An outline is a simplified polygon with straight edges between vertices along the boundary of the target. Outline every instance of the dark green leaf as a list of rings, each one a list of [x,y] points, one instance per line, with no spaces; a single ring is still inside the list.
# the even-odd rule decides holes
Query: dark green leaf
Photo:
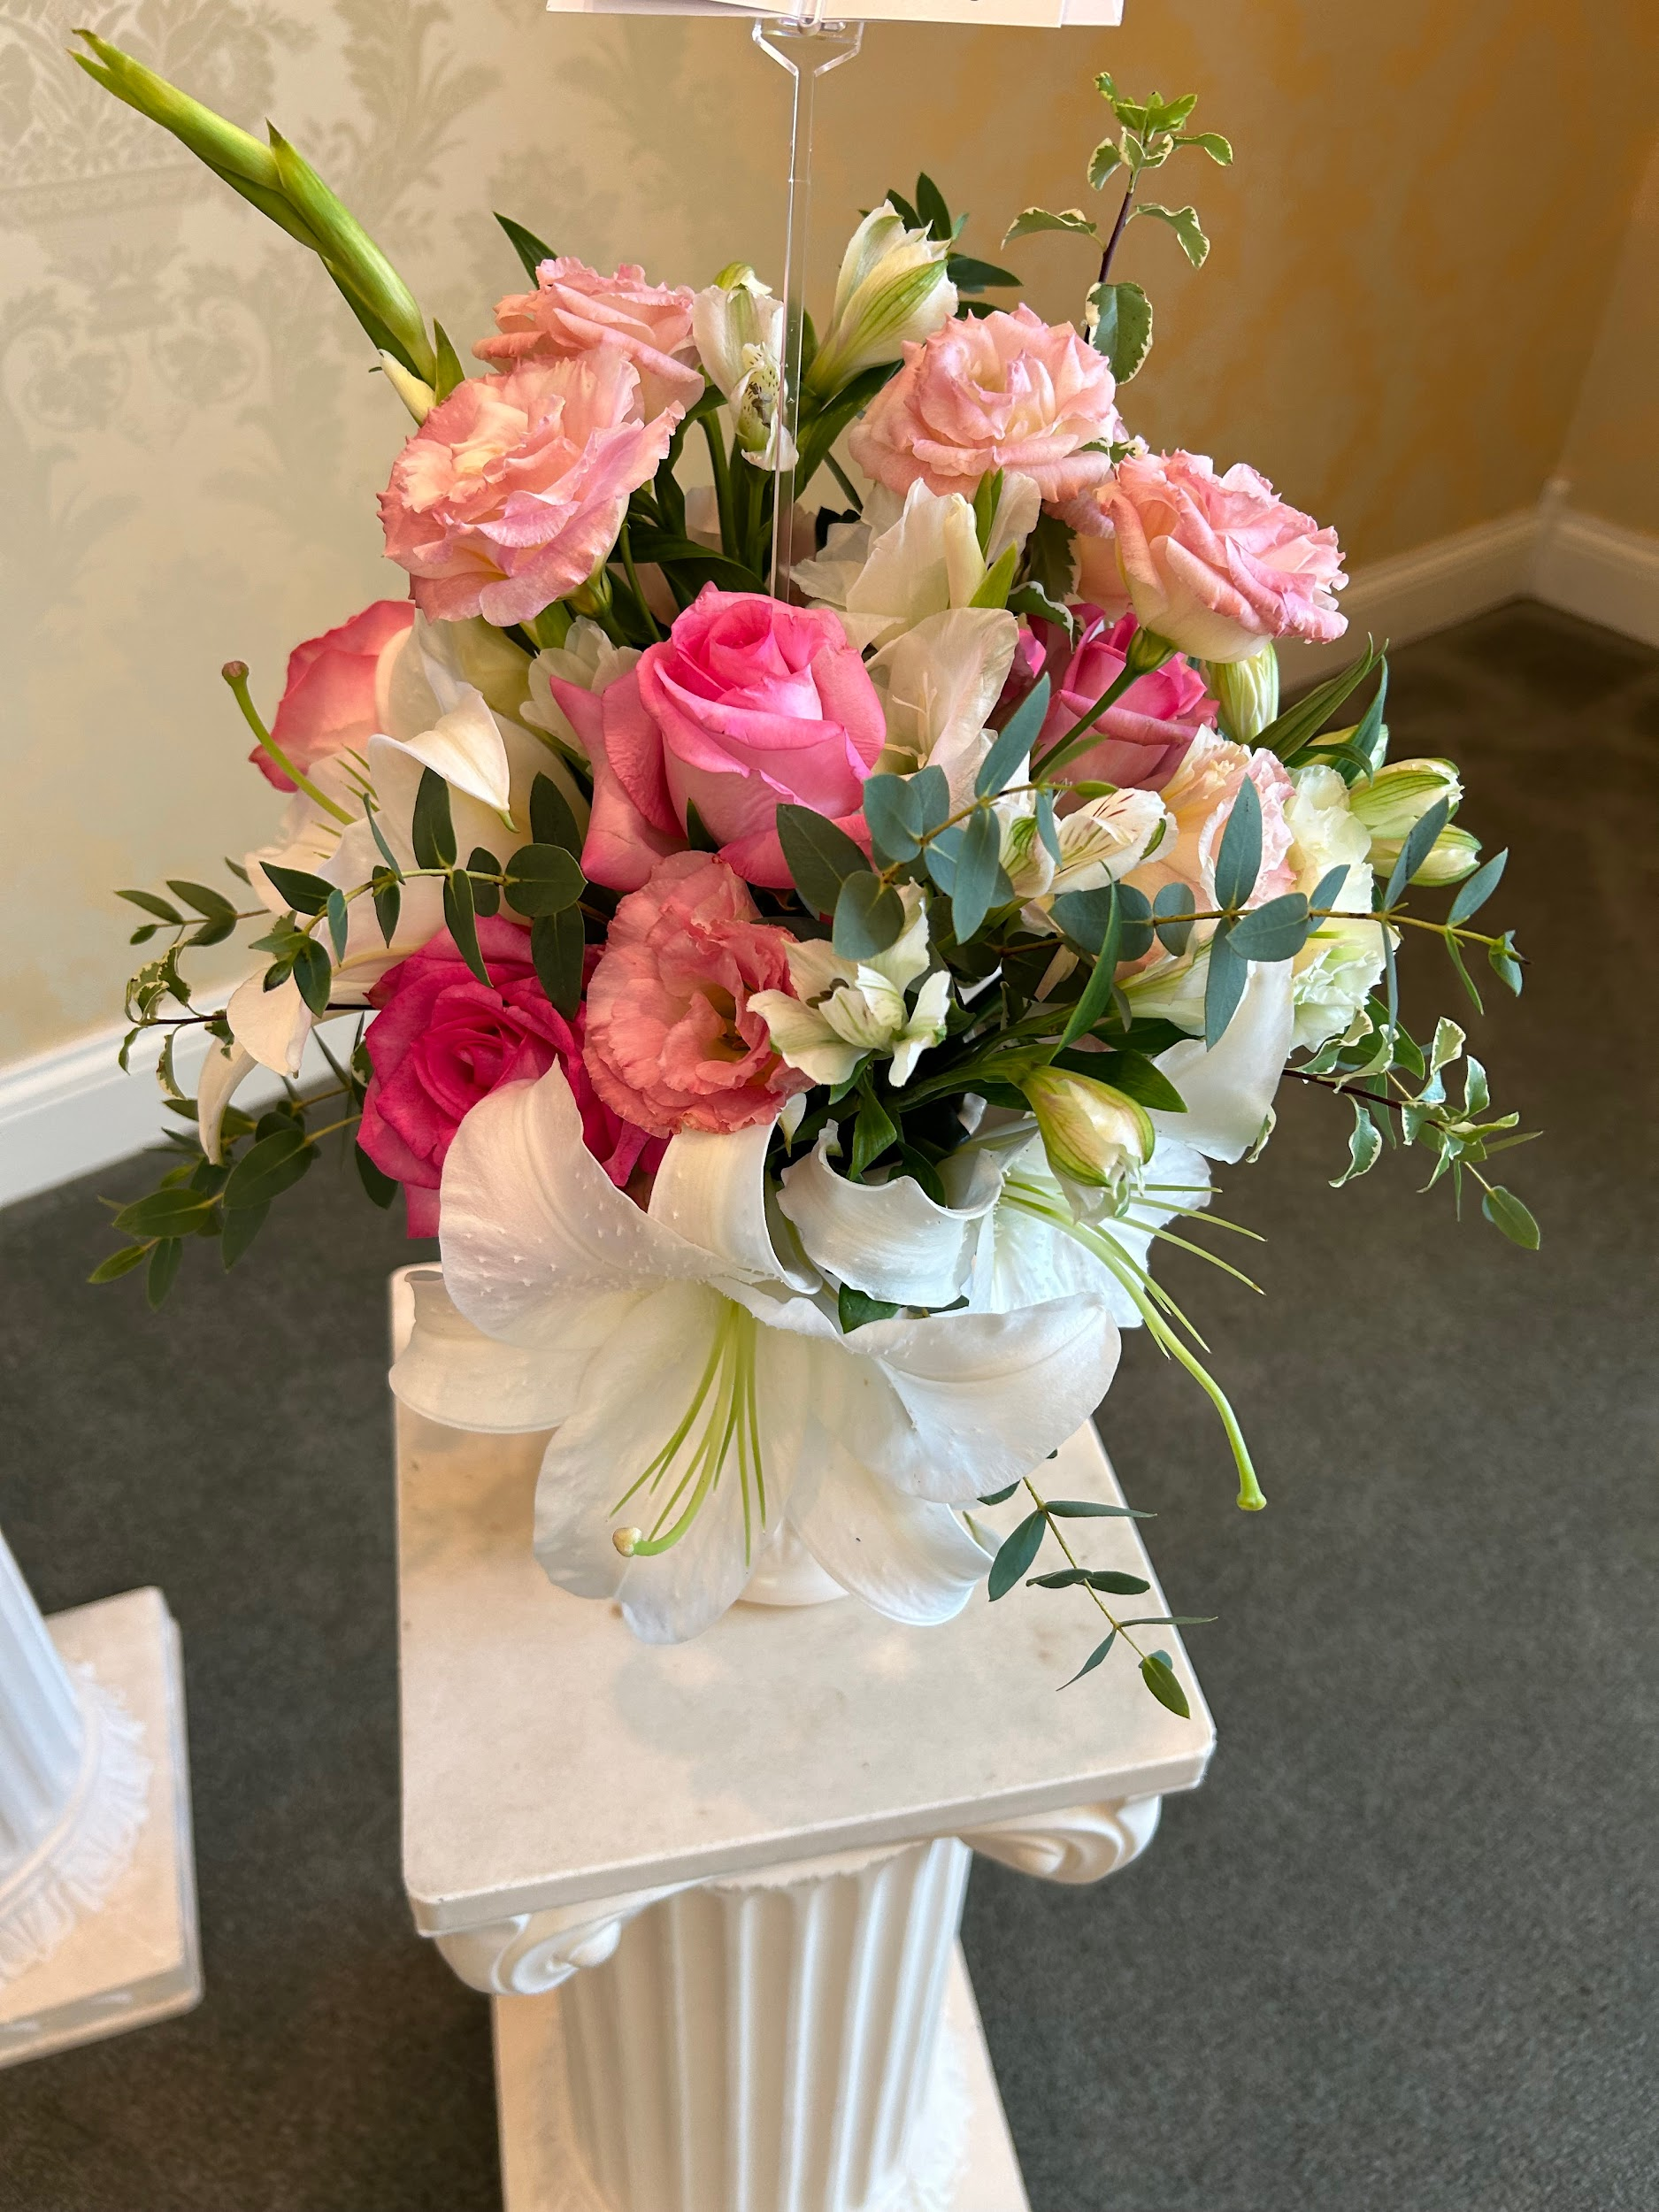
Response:
[[[396,929],[401,906],[401,888],[398,881],[387,871],[377,871],[373,880],[373,902],[384,942],[389,946]]]
[[[967,944],[980,927],[995,896],[1000,869],[1001,826],[994,810],[980,807],[967,818],[952,887],[952,930],[958,944]]]
[[[479,944],[471,877],[464,872],[456,872],[446,878],[443,888],[443,910],[446,925],[465,963],[480,982],[488,987],[491,979]],[[560,855],[568,864],[568,855]]]
[[[1037,792],[1035,799],[1035,817],[1039,835],[1050,859],[1057,867],[1062,864],[1063,856],[1056,820],[1054,795],[1051,789],[1045,787]]]
[[[998,1492],[983,1496],[978,1502],[983,1505],[993,1506],[1002,1503],[1013,1495],[1022,1486],[1017,1480]]]
[[[152,921],[137,928],[130,934],[128,941],[130,945],[137,945],[146,943],[156,935],[161,925]]]
[[[1344,702],[1378,664],[1379,655],[1370,647],[1365,655],[1336,675],[1310,690],[1286,710],[1256,740],[1256,746],[1275,752],[1289,765],[1325,726],[1337,707]]]
[[[1190,1708],[1187,1698],[1170,1665],[1167,1656],[1160,1652],[1143,1656],[1140,1671],[1147,1686],[1160,1703],[1181,1717],[1190,1718]]]
[[[1069,1686],[1101,1664],[1110,1652],[1116,1640],[1118,1631],[1114,1628],[1094,1650],[1076,1674],[1059,1687]]]
[[[838,1317],[842,1334],[849,1334],[869,1323],[893,1318],[901,1310],[896,1304],[872,1297],[850,1286],[842,1284],[838,1291]]]
[[[212,1194],[184,1187],[176,1187],[159,1189],[122,1208],[114,1217],[113,1226],[121,1233],[135,1237],[182,1236],[193,1233],[197,1223],[212,1204]]]
[[[221,1258],[224,1268],[228,1271],[247,1250],[268,1216],[268,1203],[226,1212],[220,1240]]]
[[[127,1244],[111,1254],[96,1268],[88,1279],[89,1284],[97,1285],[116,1279],[136,1267],[149,1256],[148,1244]]]
[[[805,806],[786,803],[777,808],[777,829],[787,864],[802,900],[812,911],[827,916],[833,914],[844,879],[869,869],[869,858],[850,836],[834,823]]]
[[[1021,703],[1002,730],[997,734],[976,777],[975,792],[979,797],[994,797],[1003,790],[1021,761],[1030,753],[1040,732],[1048,710],[1050,689],[1049,678],[1044,672]]]
[[[1501,939],[1487,948],[1488,963],[1500,979],[1513,994],[1519,995],[1523,987],[1524,972],[1519,960],[1516,957],[1513,944],[1513,933],[1506,932]]]
[[[182,1257],[183,1245],[180,1240],[173,1238],[158,1240],[150,1253],[146,1281],[146,1301],[152,1310],[157,1310],[164,1302],[177,1276]]]
[[[1119,914],[1118,886],[1112,884],[1096,889],[1062,894],[1053,901],[1052,916],[1073,943],[1086,953],[1099,954],[1108,929]]]
[[[418,788],[411,825],[411,845],[418,865],[425,869],[446,868],[453,864],[457,856],[457,842],[452,818],[449,787],[444,779],[430,767],[424,770]]]
[[[365,800],[365,810],[374,841],[388,871],[395,882],[402,883],[403,872],[380,828],[376,810],[372,801]]]
[[[883,773],[869,777],[863,788],[863,810],[878,857],[885,863],[900,863],[914,857],[919,850],[920,804],[914,783],[899,775]]]
[[[1212,1050],[1225,1033],[1237,1009],[1248,979],[1248,962],[1234,951],[1229,941],[1229,925],[1219,924],[1210,945],[1205,997],[1205,1037],[1207,1047]]]
[[[246,1207],[264,1207],[302,1178],[311,1164],[316,1152],[298,1122],[289,1120],[281,1122],[258,1140],[235,1164],[222,1196],[227,1213]]]
[[[1383,906],[1391,908],[1415,876],[1448,819],[1452,807],[1448,798],[1435,802],[1412,827],[1402,844],[1389,877],[1383,896]]]
[[[1110,361],[1115,380],[1121,384],[1131,380],[1144,363],[1153,341],[1153,311],[1146,292],[1136,283],[1123,281],[1095,285],[1088,296],[1098,311],[1092,343]]]
[[[326,909],[327,926],[335,961],[342,960],[345,953],[349,929],[349,916],[344,893],[336,887],[330,892]]]
[[[1489,898],[1496,888],[1506,867],[1508,854],[1507,849],[1488,859],[1457,887],[1447,917],[1451,924],[1458,925],[1471,918]]]
[[[573,1020],[580,1008],[583,981],[585,941],[580,911],[572,905],[556,914],[541,916],[532,921],[531,953],[537,977],[551,1004],[568,1020]]]
[[[217,891],[186,879],[169,879],[168,887],[198,912],[211,920],[234,920],[236,910],[233,902]]]
[[[1260,872],[1262,856],[1262,817],[1260,797],[1253,780],[1248,775],[1241,780],[1224,829],[1215,866],[1216,901],[1218,907],[1233,910],[1242,907],[1251,895]]]
[[[1292,892],[1275,898],[1240,917],[1228,934],[1232,951],[1250,960],[1275,963],[1294,958],[1305,942],[1310,929],[1308,902],[1303,894]]]
[[[308,872],[283,867],[272,864],[262,864],[264,872],[275,888],[295,911],[314,916],[325,910],[334,887],[319,877]]]
[[[1026,541],[1025,555],[1027,575],[1053,601],[1064,603],[1073,587],[1077,567],[1072,554],[1073,531],[1056,516],[1044,511]]]
[[[538,845],[560,845],[580,859],[583,839],[567,800],[554,781],[543,773],[538,773],[532,782],[529,808],[532,839]]]
[[[1191,889],[1182,882],[1168,882],[1160,888],[1152,904],[1156,935],[1164,950],[1177,958],[1185,953],[1191,933],[1194,902]]]
[[[832,945],[841,957],[856,961],[875,958],[896,942],[905,926],[904,907],[897,891],[870,872],[848,876],[841,884],[834,911]]]
[[[396,1180],[384,1172],[358,1143],[354,1145],[355,1164],[365,1191],[373,1203],[382,1209],[390,1207],[400,1187]]]
[[[955,234],[948,206],[938,187],[929,176],[923,173],[917,180],[916,209],[922,220],[927,225],[932,237],[939,242],[949,242]]]
[[[474,849],[467,863],[474,909],[478,914],[492,918],[497,914],[501,902],[501,887],[496,879],[501,872],[500,864],[493,854],[480,846]]]
[[[303,1000],[313,1015],[321,1015],[327,1007],[332,979],[332,968],[326,953],[320,944],[308,937],[296,948],[292,966],[292,973]]]
[[[495,219],[511,242],[531,283],[536,284],[539,265],[543,261],[557,258],[554,251],[528,229],[497,211]]]
[[[505,902],[518,913],[531,918],[559,913],[574,906],[586,886],[586,878],[570,850],[561,844],[538,842],[520,848],[506,863]]]
[[[963,296],[978,294],[989,288],[1018,287],[1024,280],[1010,272],[971,256],[952,253],[947,260],[947,278]]]
[[[115,895],[163,921],[176,924],[182,923],[184,917],[171,902],[144,889],[119,889]]]
[[[866,1082],[861,1085],[861,1101],[854,1129],[852,1166],[854,1179],[859,1179],[894,1141],[899,1133],[887,1110]]]
[[[1029,580],[1010,593],[1006,603],[1008,611],[1030,621],[1040,620],[1057,625],[1071,635],[1075,634],[1075,624],[1070,610],[1064,604],[1051,598],[1040,584]]]
[[[915,795],[918,834],[928,834],[937,830],[948,820],[951,810],[949,781],[943,768],[935,765],[924,768],[909,780],[909,787]]]
[[[226,941],[234,933],[236,925],[234,913],[205,921],[187,938],[186,942],[194,947],[209,947]]]
[[[1322,910],[1332,908],[1349,873],[1349,864],[1338,864],[1321,878],[1309,902],[1310,910]]]
[[[1136,1594],[1145,1592],[1150,1586],[1145,1579],[1115,1571],[1069,1567],[1032,1578],[1035,1587],[1057,1588],[1085,1586],[1110,1594]]]
[[[1186,1112],[1186,1103],[1178,1089],[1150,1058],[1133,1052],[1116,1052],[1109,1054],[1056,1055],[1056,1064],[1071,1067],[1075,1072],[1091,1073],[1148,1110],[1174,1113]]]
[[[434,389],[440,403],[448,398],[465,379],[465,371],[442,324],[434,320],[434,330],[436,370]]]
[[[1502,1186],[1488,1189],[1483,1196],[1481,1210],[1484,1217],[1518,1246],[1528,1250],[1539,1250],[1542,1236],[1536,1220],[1524,1203]]]
[[[1020,1582],[1040,1550],[1048,1525],[1042,1511],[1035,1511],[1025,1517],[1002,1542],[991,1564],[987,1579],[987,1594],[994,1602]]]
[[[1064,1048],[1092,1030],[1104,1016],[1110,1003],[1117,966],[1122,955],[1123,927],[1122,919],[1123,887],[1114,882],[1104,888],[1106,917],[1094,961],[1080,997],[1071,1010],[1061,1035],[1061,1048]],[[1079,898],[1096,899],[1102,894],[1088,893],[1068,895]],[[1056,909],[1067,902],[1064,899],[1056,902]]]
[[[1156,1517],[1152,1514],[1123,1505],[1108,1504],[1093,1501],[1050,1500],[1047,1502],[1047,1510],[1053,1517],[1064,1518],[1109,1517]]]
[[[1388,667],[1386,657],[1379,657],[1379,685],[1351,739],[1351,749],[1363,764],[1365,771],[1373,774],[1386,756],[1387,735],[1383,720],[1388,685]]]

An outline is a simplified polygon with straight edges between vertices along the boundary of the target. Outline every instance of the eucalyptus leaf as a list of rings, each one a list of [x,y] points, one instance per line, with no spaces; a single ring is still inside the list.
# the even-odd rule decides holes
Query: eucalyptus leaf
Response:
[[[505,902],[516,912],[533,919],[559,913],[575,906],[586,887],[586,878],[572,852],[563,844],[537,842],[522,847],[505,863]]]
[[[1393,906],[1419,870],[1448,819],[1451,810],[1450,801],[1443,797],[1430,807],[1413,826],[1403,841],[1390,874],[1383,896],[1384,908]]]
[[[994,797],[1002,794],[1021,761],[1029,754],[1041,728],[1048,709],[1050,692],[1049,677],[1045,673],[1041,676],[994,741],[976,776],[975,793],[979,797]]]
[[[1542,1235],[1534,1217],[1520,1200],[1502,1186],[1494,1186],[1484,1194],[1481,1209],[1483,1217],[1517,1246],[1528,1250],[1539,1250]]]
[[[1059,1518],[1110,1517],[1156,1517],[1152,1514],[1123,1505],[1110,1504],[1093,1501],[1048,1500],[1046,1503],[1048,1514]]]
[[[1507,863],[1509,851],[1505,849],[1485,862],[1458,887],[1448,910],[1448,918],[1454,926],[1470,919],[1489,899],[1502,878]]]
[[[1059,1686],[1063,1688],[1070,1686],[1099,1666],[1109,1654],[1117,1638],[1118,1631],[1114,1628],[1091,1653],[1077,1673]]]
[[[491,980],[479,942],[471,877],[459,870],[446,878],[443,888],[443,910],[446,925],[464,961],[477,979],[488,987]]]
[[[447,868],[454,864],[457,855],[457,841],[453,824],[449,787],[444,779],[431,768],[425,768],[421,775],[411,818],[411,841],[418,866],[424,868]]]
[[[1215,866],[1216,903],[1226,910],[1243,908],[1256,883],[1262,862],[1262,816],[1260,796],[1254,781],[1247,775],[1240,781],[1224,829]]]
[[[1143,1656],[1141,1666],[1142,1679],[1159,1702],[1182,1718],[1190,1718],[1190,1709],[1187,1697],[1172,1671],[1166,1655],[1160,1652]]]
[[[585,938],[580,910],[573,905],[555,913],[538,916],[533,920],[531,931],[531,956],[537,977],[551,1004],[568,1020],[573,1020],[580,1006],[585,955]]]
[[[312,1014],[319,1016],[326,1010],[332,980],[332,968],[326,953],[319,943],[308,937],[296,948],[291,972],[303,1001]]]
[[[1003,1541],[992,1563],[987,1578],[987,1594],[991,1602],[1000,1599],[1021,1581],[1038,1554],[1048,1527],[1044,1513],[1038,1509],[1024,1518]]]
[[[782,803],[775,810],[778,835],[796,888],[804,902],[814,913],[833,915],[843,879],[869,869],[868,857],[848,833],[826,818],[800,804]]]
[[[883,773],[869,777],[863,788],[863,809],[877,856],[885,863],[900,863],[914,858],[920,849],[921,800],[914,781],[895,774]]]
[[[968,943],[979,929],[995,896],[1000,869],[1001,826],[994,811],[986,806],[973,812],[966,822],[952,887],[952,931],[959,945]]]
[[[1160,888],[1152,904],[1156,933],[1164,950],[1177,958],[1185,953],[1191,934],[1194,902],[1191,887],[1181,882],[1167,882]]]
[[[1232,951],[1253,961],[1277,963],[1294,958],[1302,947],[1310,931],[1308,901],[1302,893],[1286,893],[1244,914],[1235,922],[1228,935]]]
[[[1248,962],[1236,952],[1230,942],[1229,925],[1219,924],[1209,947],[1204,1011],[1206,1048],[1213,1050],[1225,1033],[1237,1009],[1248,977]]]
[[[848,876],[841,884],[835,907],[832,941],[835,952],[844,958],[857,961],[875,958],[895,944],[905,926],[905,910],[898,892],[871,872]]]
[[[1349,864],[1337,864],[1320,879],[1309,902],[1310,909],[1321,912],[1333,907],[1350,872]]]
[[[583,839],[568,803],[556,783],[544,773],[538,773],[533,780],[529,803],[531,835],[534,844],[560,846],[580,859]]]
[[[344,960],[349,930],[349,916],[344,893],[337,887],[331,890],[326,907],[326,922],[335,962]]]

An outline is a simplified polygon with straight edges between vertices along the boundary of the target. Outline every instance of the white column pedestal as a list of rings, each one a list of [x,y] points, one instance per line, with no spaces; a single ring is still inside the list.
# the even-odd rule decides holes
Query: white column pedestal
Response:
[[[4,1542],[0,1540],[0,2067],[169,2016],[194,2006],[201,1993],[179,1635],[157,1590],[142,1589],[42,1620]]]

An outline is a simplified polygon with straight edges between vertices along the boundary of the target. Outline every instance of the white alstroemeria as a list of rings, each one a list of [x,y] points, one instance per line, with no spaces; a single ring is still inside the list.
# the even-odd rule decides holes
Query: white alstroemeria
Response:
[[[529,699],[521,711],[520,720],[548,734],[584,765],[589,758],[587,746],[552,695],[548,679],[554,676],[597,695],[630,671],[641,657],[638,649],[618,646],[596,623],[583,616],[573,621],[563,647],[542,649],[529,666]]]
[[[737,442],[745,455],[764,466],[775,466],[782,428],[780,409],[784,305],[747,264],[734,264],[723,270],[714,284],[695,296],[692,314],[693,334],[705,374],[722,394],[733,413]]]
[[[940,969],[924,981],[911,1006],[905,993],[929,969],[928,922],[923,895],[918,886],[905,884],[899,891],[908,916],[902,933],[887,951],[861,962],[837,956],[828,940],[795,941],[787,949],[793,994],[772,990],[751,995],[748,1003],[766,1021],[772,1043],[787,1064],[807,1073],[817,1085],[846,1082],[866,1056],[891,1056],[890,1081],[895,1088],[906,1084],[921,1053],[942,1037],[949,997],[949,972]]]
[[[911,230],[886,200],[858,224],[844,253],[829,321],[803,382],[805,391],[827,401],[865,368],[899,358],[903,343],[925,341],[955,314],[958,302],[956,288],[946,273],[951,242],[933,240],[926,227]]]
[[[1373,884],[1369,832],[1351,807],[1348,787],[1334,769],[1315,764],[1293,773],[1294,793],[1285,810],[1293,839],[1291,860],[1297,872],[1294,888],[1310,897],[1333,868],[1343,864],[1348,872],[1328,902],[1343,912],[1319,923],[1292,963],[1295,1013],[1292,1048],[1316,1048],[1333,1035],[1345,1033],[1381,977],[1386,957],[1382,925],[1363,918],[1371,915]]]
[[[288,902],[265,874],[264,863],[303,870],[347,891],[368,882],[384,862],[368,814],[406,876],[392,941],[384,941],[371,899],[365,895],[349,902],[345,953],[335,962],[330,997],[336,1003],[365,1004],[368,990],[388,969],[426,943],[444,926],[442,879],[419,874],[412,843],[413,809],[422,774],[430,766],[448,780],[458,853],[483,849],[503,862],[528,840],[528,797],[536,774],[546,774],[563,794],[579,826],[586,826],[588,803],[555,747],[515,718],[490,708],[480,688],[460,672],[459,642],[442,634],[469,626],[426,623],[419,617],[388,667],[380,707],[386,726],[362,751],[325,758],[308,772],[318,789],[352,818],[343,826],[300,791],[290,798],[273,841],[244,856],[251,888],[273,914],[287,912]],[[257,974],[234,992],[226,1012],[236,1042],[262,1064],[287,1075],[296,1073],[312,1019],[291,979],[268,994]]]
[[[1099,1210],[1098,1194],[1120,1192],[1150,1158],[1156,1135],[1146,1109],[1105,1082],[1085,1074],[1049,1066],[1036,1071],[1021,1085],[1034,1113],[1050,1167],[1072,1202],[1073,1212],[1084,1218]]]
[[[1032,926],[1048,927],[1046,910],[1053,898],[1071,892],[1099,889],[1140,865],[1153,849],[1166,827],[1166,811],[1156,794],[1125,787],[1086,802],[1054,824],[1061,856],[1056,864],[1041,833],[1033,802],[1027,794],[1010,803],[1002,825],[1002,860],[1018,896],[1026,902],[1025,918]]]
[[[1017,618],[1002,610],[960,609],[928,617],[876,655],[867,666],[883,703],[887,741],[877,766],[885,772],[910,773],[924,766],[939,765],[946,772],[953,810],[967,804],[992,737],[986,725],[1006,681],[1019,637]]]
[[[579,1110],[557,1067],[537,1082],[501,1087],[466,1116],[447,1157],[442,1187],[443,1281],[419,1285],[414,1332],[392,1372],[394,1390],[416,1412],[460,1427],[553,1431],[537,1485],[535,1549],[551,1579],[578,1595],[618,1601],[634,1632],[652,1642],[695,1636],[741,1594],[769,1529],[791,1528],[828,1574],[892,1619],[926,1624],[958,1612],[988,1561],[953,1509],[1025,1476],[1093,1412],[1114,1371],[1119,1339],[1102,1286],[1069,1290],[1012,1310],[962,1311],[873,1323],[845,1335],[815,1271],[776,1245],[764,1195],[768,1126],[725,1134],[684,1133],[671,1141],[645,1212],[615,1187],[583,1145]]]
[[[849,638],[859,649],[887,644],[932,614],[971,607],[993,564],[1008,547],[1021,544],[1041,515],[1041,494],[1033,479],[1011,473],[1004,481],[987,548],[981,550],[972,503],[960,494],[937,495],[919,481],[910,488],[900,509],[895,495],[879,486],[871,493],[860,522],[832,525],[823,553],[794,567],[791,579],[812,599],[839,611]]]

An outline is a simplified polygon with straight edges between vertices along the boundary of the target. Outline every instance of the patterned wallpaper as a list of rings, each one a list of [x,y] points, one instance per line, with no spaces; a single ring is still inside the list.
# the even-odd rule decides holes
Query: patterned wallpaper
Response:
[[[826,270],[856,211],[925,164],[975,217],[967,244],[987,253],[1022,204],[1072,204],[1100,123],[1093,73],[1203,95],[1202,120],[1233,136],[1240,165],[1190,177],[1217,244],[1196,277],[1161,228],[1140,225],[1125,265],[1155,295],[1160,341],[1127,408],[1148,436],[1256,463],[1370,560],[1530,503],[1557,463],[1606,298],[1659,87],[1659,21],[1647,0],[1130,0],[1123,31],[1054,34],[882,26],[823,92],[818,257]],[[373,498],[401,438],[399,412],[319,272],[158,134],[97,92],[62,57],[88,0],[7,0],[0,17],[0,606],[8,682],[0,733],[12,833],[0,895],[0,1061],[117,1019],[127,932],[107,887],[204,871],[258,837],[270,812],[217,668],[239,654],[270,703],[288,648],[399,583],[380,563]],[[358,211],[456,336],[478,334],[517,267],[488,215],[496,206],[594,262],[641,258],[655,277],[702,283],[734,255],[777,269],[784,88],[739,22],[549,18],[530,0],[93,0],[92,25],[251,127],[271,113]],[[1041,238],[1010,252],[1043,312],[1075,311],[1081,250]]]

